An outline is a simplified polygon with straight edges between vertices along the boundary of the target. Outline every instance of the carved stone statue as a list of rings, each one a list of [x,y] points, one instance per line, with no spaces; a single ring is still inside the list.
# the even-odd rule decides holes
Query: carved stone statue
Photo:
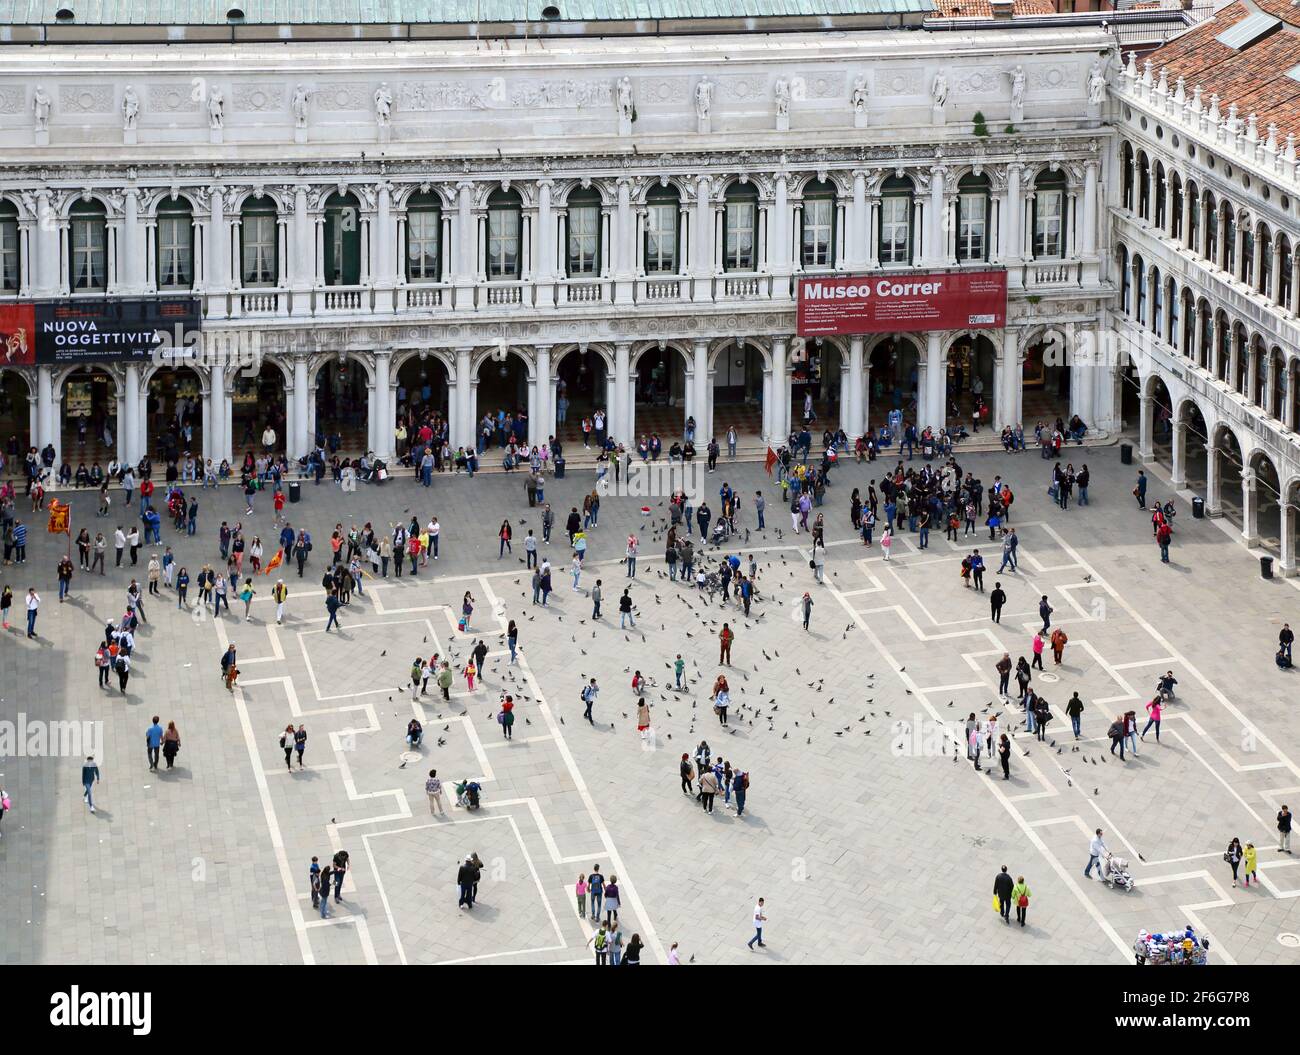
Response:
[[[935,109],[942,109],[946,104],[949,93],[949,84],[946,75],[941,71],[936,73],[931,86],[931,94]]]
[[[695,102],[697,117],[701,120],[707,120],[710,116],[714,86],[707,78],[702,78],[697,84],[695,91]]]
[[[617,108],[620,119],[626,121],[632,121],[634,106],[632,85],[629,77],[625,76],[617,81],[616,102]]]
[[[851,102],[855,114],[865,114],[868,106],[869,93],[865,76],[859,74],[855,79],[851,97]]]
[[[374,99],[377,122],[382,128],[390,124],[393,96],[385,81],[375,93]]]
[[[788,116],[791,97],[791,90],[789,82],[784,78],[780,78],[775,82],[774,89],[777,116]]]
[[[135,130],[140,108],[139,98],[132,85],[127,85],[124,90],[122,103],[123,125],[124,130],[129,131]]]
[[[1088,76],[1088,100],[1091,105],[1098,106],[1104,104],[1106,89],[1106,80],[1102,64],[1099,59],[1093,63]]]
[[[309,112],[309,101],[311,92],[300,83],[295,88],[291,102],[291,107],[294,117],[296,127],[302,129],[307,127]]]
[[[217,131],[224,127],[224,98],[220,89],[214,87],[209,91],[207,108],[210,129]]]
[[[1022,66],[1018,65],[1008,74],[1011,80],[1011,105],[1013,114],[1022,114],[1026,88],[1027,78]]]
[[[41,85],[36,85],[32,101],[32,107],[36,131],[41,132],[47,131],[52,102],[50,97]]]

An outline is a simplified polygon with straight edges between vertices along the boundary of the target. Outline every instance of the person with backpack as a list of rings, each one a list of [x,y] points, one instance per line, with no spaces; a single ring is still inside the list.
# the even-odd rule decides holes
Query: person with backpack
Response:
[[[599,919],[603,908],[605,881],[598,864],[594,864],[588,879],[588,897],[590,904],[591,914],[590,918],[594,921]]]
[[[603,920],[598,929],[588,940],[587,945],[594,948],[597,966],[607,965],[609,938],[607,925]]]
[[[733,776],[731,787],[735,797],[737,817],[743,816],[746,798],[750,783],[749,773],[745,771],[735,770]]]
[[[583,716],[594,726],[594,719],[592,713],[593,706],[599,692],[599,688],[595,677],[592,677],[589,684],[582,689],[580,696],[581,701],[585,704],[585,708]]]

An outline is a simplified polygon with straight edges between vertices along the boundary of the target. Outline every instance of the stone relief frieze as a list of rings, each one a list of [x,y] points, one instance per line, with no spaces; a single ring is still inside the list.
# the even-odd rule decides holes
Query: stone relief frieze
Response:
[[[254,82],[252,83],[236,83],[232,89],[233,109],[243,112],[275,112],[285,109],[285,86],[277,82]]]
[[[12,86],[0,87],[0,113],[13,114],[24,112],[25,91],[20,87]]]
[[[148,86],[148,107],[149,111],[176,113],[199,112],[202,93],[191,83],[174,83]]]
[[[956,93],[964,95],[996,95],[1001,91],[1002,77],[998,70],[986,67],[955,67],[952,71]]]
[[[1049,91],[1059,91],[1072,90],[1081,88],[1081,70],[1075,65],[1034,64],[1027,66],[1025,70],[1030,88],[1034,90]]]
[[[70,114],[103,114],[113,111],[114,92],[112,86],[107,84],[81,84],[77,85],[61,85],[59,93],[60,112]]]
[[[326,83],[317,85],[313,93],[313,101],[318,110],[332,112],[362,111],[371,108],[371,94],[369,86],[364,83]]]
[[[714,79],[723,97],[730,100],[745,103],[764,100],[768,92],[768,80],[766,76],[759,74],[737,75],[720,76]]]
[[[887,68],[877,73],[874,82],[876,95],[897,97],[908,96],[919,96],[924,94],[925,74],[921,67],[909,67],[907,68]]]
[[[842,72],[827,72],[804,70],[798,74],[802,79],[807,97],[816,99],[831,98],[838,98],[847,94],[846,82],[846,74]]]
[[[690,87],[690,79],[683,77],[671,77],[667,78],[644,78],[639,80],[637,87],[639,100],[644,104],[671,104],[684,103],[687,99]]]

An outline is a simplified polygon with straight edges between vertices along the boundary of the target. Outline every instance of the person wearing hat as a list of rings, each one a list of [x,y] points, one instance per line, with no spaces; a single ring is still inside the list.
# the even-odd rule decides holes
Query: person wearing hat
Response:
[[[272,592],[272,596],[276,604],[276,621],[277,625],[281,625],[284,612],[285,603],[288,595],[288,590],[282,579],[277,580]]]

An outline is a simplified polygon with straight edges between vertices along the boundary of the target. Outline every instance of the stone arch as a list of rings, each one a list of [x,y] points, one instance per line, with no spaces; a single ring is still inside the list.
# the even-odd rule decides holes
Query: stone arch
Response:
[[[342,364],[348,361],[360,362],[366,372],[368,383],[373,385],[375,381],[374,363],[372,357],[359,351],[346,350],[341,352],[334,352],[313,356],[309,362],[308,385],[311,390],[315,388],[321,370],[332,361]],[[267,361],[274,362],[285,374],[287,386],[292,387],[292,372],[279,362],[277,357],[272,357]]]
[[[157,219],[160,209],[170,204],[184,201],[189,207],[192,215],[196,217],[209,215],[206,196],[202,194],[200,188],[192,187],[173,187],[160,190],[149,195],[141,212],[141,217],[145,219]]]
[[[694,362],[693,352],[688,341],[677,339],[641,341],[633,345],[630,354],[630,371],[635,374],[640,359],[647,351],[663,349],[666,353],[670,348],[680,353],[683,358],[685,370],[692,371]]]
[[[527,372],[527,376],[530,383],[534,382],[536,375],[536,364],[535,357],[521,345],[507,344],[505,350],[508,357],[513,355],[523,361]],[[499,346],[489,346],[477,349],[471,356],[471,362],[470,373],[471,383],[478,378],[482,365],[501,350]]]
[[[632,204],[643,207],[647,201],[647,196],[656,188],[671,188],[677,192],[680,202],[683,207],[691,200],[694,192],[692,187],[688,185],[688,181],[680,177],[660,174],[660,176],[646,181],[641,187],[633,198]]]
[[[238,191],[234,197],[232,207],[227,211],[230,216],[238,216],[250,202],[265,199],[274,204],[277,215],[287,214],[292,211],[286,201],[285,194],[268,186],[244,188]]]
[[[425,182],[419,183],[399,184],[394,188],[395,192],[392,197],[393,209],[400,212],[407,209],[410,201],[415,196],[425,194],[434,195],[444,211],[456,209],[455,196],[447,193],[448,188],[443,185]]]
[[[772,363],[770,345],[770,339],[762,337],[728,337],[714,338],[710,343],[707,359],[708,370],[715,369],[717,359],[721,352],[729,346],[734,347],[737,343],[742,343],[748,347],[753,347],[759,351],[763,361],[764,369],[772,369]]]
[[[598,194],[602,208],[617,206],[617,180],[586,178],[570,179],[557,180],[552,190],[552,201],[557,208],[566,208],[573,193],[594,190]]]
[[[554,371],[565,357],[574,352],[585,350],[590,353],[595,353],[601,358],[612,377],[615,367],[615,363],[612,348],[607,342],[566,342],[553,347],[551,355],[552,370]]]
[[[404,349],[394,352],[391,358],[390,373],[390,384],[395,386],[398,372],[408,362],[415,358],[434,359],[441,363],[446,368],[449,378],[455,379],[455,362],[448,350],[439,348],[428,348],[426,349]]]

